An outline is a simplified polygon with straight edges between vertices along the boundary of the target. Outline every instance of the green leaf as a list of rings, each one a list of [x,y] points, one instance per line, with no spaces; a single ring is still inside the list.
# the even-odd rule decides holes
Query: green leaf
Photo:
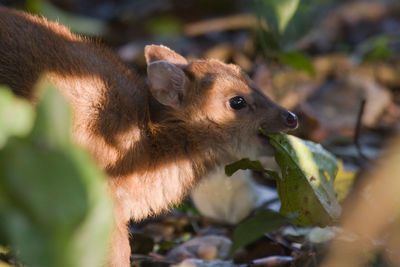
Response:
[[[281,62],[294,68],[297,70],[304,71],[311,75],[311,76],[315,76],[315,70],[312,61],[308,58],[302,53],[296,52],[287,52],[289,53],[284,53],[279,55],[279,59]]]
[[[394,54],[394,53],[391,48],[390,45],[391,40],[389,36],[385,35],[379,35],[368,39],[363,42],[357,47],[358,53],[360,53],[362,57],[363,55],[363,60],[367,62],[373,61],[388,60],[392,58]]]
[[[14,136],[24,136],[28,134],[32,128],[34,120],[34,114],[33,109],[29,102],[21,98],[16,97],[12,92],[4,87],[0,87],[0,148],[4,145],[9,137]]]
[[[281,226],[288,221],[288,218],[276,212],[269,210],[265,210],[256,214],[252,217],[244,221],[238,225],[235,229],[233,233],[233,243],[231,249],[231,255],[240,248],[241,248],[263,236],[266,233],[275,230]]]
[[[275,158],[282,171],[282,178],[277,180],[278,191],[281,201],[281,214],[287,215],[297,213],[298,215],[293,222],[303,225],[317,224],[323,226],[328,224],[339,217],[341,210],[340,206],[335,195],[334,186],[334,179],[338,170],[336,158],[318,144],[308,141],[302,140],[293,136],[282,134],[269,134],[271,144],[275,149]]]
[[[175,37],[180,34],[182,33],[183,24],[181,20],[177,17],[173,16],[159,16],[150,20],[147,24],[147,29],[150,34],[159,38],[160,36],[166,38],[171,37]]]
[[[49,82],[45,80],[41,80],[38,86],[42,94],[40,103],[37,107],[37,115],[34,127],[31,134],[31,137],[34,141],[43,145],[56,147],[59,146],[68,146],[71,144],[70,139],[70,126],[71,118],[68,104],[61,94],[57,92]]]
[[[236,171],[240,169],[245,170],[250,169],[256,171],[264,172],[264,168],[259,161],[251,161],[250,159],[246,158],[240,160],[225,166],[225,172],[227,176],[232,176]]]
[[[72,266],[101,266],[104,261],[108,251],[108,242],[112,227],[112,214],[111,207],[112,203],[106,185],[105,175],[100,171],[90,156],[84,151],[69,141],[69,119],[68,106],[57,91],[50,89],[42,84],[45,88],[42,101],[38,104],[38,113],[33,132],[28,136],[23,138],[15,137],[10,138],[0,153],[0,226],[13,249],[19,252],[19,257],[29,266]]]
[[[274,10],[277,18],[278,24],[278,29],[280,34],[284,33],[288,24],[292,18],[296,11],[299,5],[300,0],[270,0],[273,4]]]
[[[74,227],[82,220],[87,209],[87,199],[85,187],[81,180],[81,176],[70,156],[64,151],[43,149],[39,145],[33,144],[27,140],[11,139],[0,153],[0,165],[2,180],[2,184],[7,190],[9,197],[21,208],[28,211],[31,219],[46,228],[55,227],[59,229],[70,229]]]
[[[109,251],[109,241],[113,224],[112,200],[107,186],[105,174],[100,170],[92,158],[86,152],[76,147],[70,151],[71,157],[82,176],[82,180],[85,185],[87,191],[88,207],[84,221],[77,227],[74,235],[71,241],[69,256],[74,260],[73,266],[102,266]]]
[[[255,1],[254,12],[261,17],[266,19],[268,25],[274,38],[267,35],[269,40],[276,40],[279,44],[280,51],[292,51],[294,43],[295,44],[312,28],[320,21],[320,18],[324,16],[334,4],[335,1],[331,0],[262,0]],[[265,45],[263,46],[270,47],[269,45]]]
[[[269,137],[271,145],[275,148],[275,159],[280,167],[282,174],[282,179],[275,171],[264,169],[258,161],[252,161],[247,158],[226,166],[226,175],[232,175],[237,169],[249,169],[266,172],[276,179],[278,187],[278,192],[281,202],[281,213],[286,216],[296,214],[298,215],[292,222],[303,225],[317,224],[323,226],[328,224],[339,217],[341,210],[334,189],[334,180],[338,170],[338,166],[336,158],[318,144],[308,141],[303,140],[293,136],[282,134],[267,134],[260,129],[261,133]]]
[[[340,202],[346,198],[351,191],[353,187],[356,176],[356,172],[352,171],[349,171],[344,168],[343,163],[342,161],[338,161],[338,172],[335,178],[334,184],[334,188],[337,196],[338,201]]]
[[[88,197],[86,188],[82,180],[82,176],[68,152],[60,150],[53,150],[43,149],[27,140],[10,140],[0,154],[0,174],[2,178],[1,186],[7,193],[9,200],[12,204],[13,216],[8,213],[4,219],[11,244],[20,251],[21,259],[35,266],[77,266],[73,263],[76,256],[72,258],[69,252],[72,240],[77,228],[82,224],[88,210]]]
[[[279,176],[277,172],[273,170],[267,169],[265,169],[259,161],[253,161],[247,158],[245,158],[225,166],[225,174],[228,176],[232,176],[235,172],[239,170],[239,169],[244,170],[250,169],[251,170],[260,172],[264,172],[268,173],[271,177],[275,179],[279,178]]]

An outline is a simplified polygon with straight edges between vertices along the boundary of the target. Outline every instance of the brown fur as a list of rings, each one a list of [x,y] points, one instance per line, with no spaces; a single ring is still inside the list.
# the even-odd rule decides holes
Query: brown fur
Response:
[[[70,102],[74,117],[74,137],[77,143],[89,150],[109,176],[109,185],[115,201],[115,219],[116,225],[111,248],[111,266],[129,266],[129,248],[127,224],[130,218],[138,220],[159,212],[180,201],[201,177],[214,168],[245,156],[252,156],[261,145],[257,135],[259,126],[270,132],[275,132],[287,129],[283,121],[288,112],[265,97],[238,67],[213,60],[199,60],[188,63],[183,57],[164,47],[154,46],[145,47],[148,64],[162,60],[173,64],[184,72],[183,84],[176,84],[172,81],[171,87],[178,86],[182,89],[177,99],[178,107],[163,106],[150,92],[155,91],[132,73],[107,49],[84,38],[71,34],[68,29],[56,23],[21,12],[0,8],[0,84],[8,84],[15,93],[35,101],[34,85],[42,75],[46,75]],[[235,95],[244,96],[249,106],[242,110],[234,110],[229,107],[228,100]]]

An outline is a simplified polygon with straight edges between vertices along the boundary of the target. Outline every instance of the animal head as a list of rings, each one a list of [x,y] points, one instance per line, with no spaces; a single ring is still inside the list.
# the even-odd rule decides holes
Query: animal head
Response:
[[[155,99],[163,105],[170,107],[179,118],[195,128],[201,127],[209,130],[209,134],[215,139],[215,145],[229,144],[231,151],[239,157],[254,156],[254,152],[262,151],[265,147],[265,138],[260,135],[260,128],[269,133],[275,133],[296,128],[298,124],[296,115],[275,103],[260,91],[255,84],[237,65],[227,64],[217,60],[197,60],[189,62],[182,56],[163,46],[150,45],[145,47],[145,53],[150,90]],[[212,145],[209,137],[204,137]]]

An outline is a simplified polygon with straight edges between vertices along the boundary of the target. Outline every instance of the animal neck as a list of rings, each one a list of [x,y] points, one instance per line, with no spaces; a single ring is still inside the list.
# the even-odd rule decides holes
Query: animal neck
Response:
[[[128,143],[124,145],[119,144],[119,156],[117,161],[110,164],[106,167],[107,172],[112,176],[117,177],[133,174],[142,175],[151,171],[157,172],[174,165],[180,168],[184,161],[186,168],[191,168],[190,172],[194,180],[203,175],[209,170],[220,163],[216,160],[223,157],[219,155],[225,151],[220,148],[221,144],[214,144],[219,139],[207,141],[209,133],[206,133],[204,128],[188,125],[186,122],[175,119],[168,119],[160,121],[149,121],[141,127],[134,127],[118,140],[128,140]],[[148,113],[148,117],[155,116]]]
[[[176,120],[168,120],[164,119],[160,121],[149,121],[148,126],[140,130],[142,138],[135,143],[121,156],[116,164],[109,165],[108,172],[111,177],[110,184],[116,199],[117,211],[124,221],[129,219],[140,220],[152,214],[156,214],[180,202],[183,198],[199,179],[216,166],[221,164],[216,158],[223,158],[218,153],[224,152],[218,150],[216,146],[211,143],[207,144],[206,140],[200,138],[206,136],[205,130],[195,125],[188,125],[182,121]],[[162,119],[162,114],[152,114],[152,118]]]

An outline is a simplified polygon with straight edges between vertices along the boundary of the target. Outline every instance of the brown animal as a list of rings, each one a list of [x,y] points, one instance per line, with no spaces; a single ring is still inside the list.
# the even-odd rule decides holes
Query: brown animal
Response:
[[[244,157],[254,157],[263,145],[259,133],[260,126],[267,132],[276,132],[297,127],[297,120],[294,114],[269,100],[237,66],[214,60],[198,60],[191,62],[166,47],[151,45],[145,48],[149,86],[125,67],[111,51],[98,44],[71,33],[66,27],[29,14],[0,7],[0,84],[8,84],[16,94],[35,101],[34,85],[42,75],[46,75],[67,99],[72,107],[74,119],[73,136],[77,143],[89,150],[109,177],[109,184],[115,203],[115,229],[112,239],[110,265],[117,267],[129,266],[130,251],[127,224],[130,219],[139,220],[159,212],[180,201],[199,179],[214,168]]]

